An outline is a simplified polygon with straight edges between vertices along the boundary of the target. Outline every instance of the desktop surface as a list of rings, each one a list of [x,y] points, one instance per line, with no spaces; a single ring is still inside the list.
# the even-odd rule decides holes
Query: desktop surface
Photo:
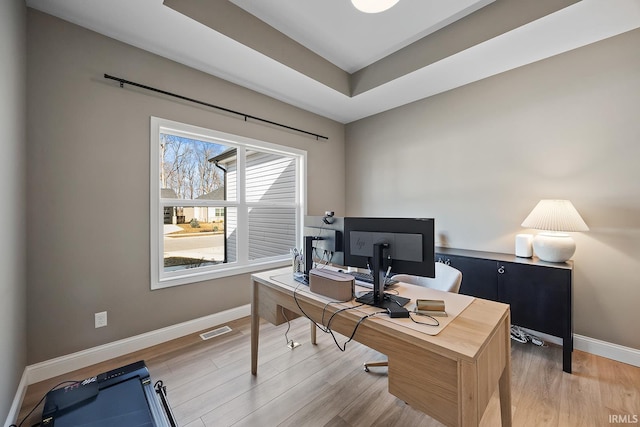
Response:
[[[482,351],[487,338],[495,333],[497,326],[505,316],[509,315],[509,305],[493,301],[470,297],[459,294],[450,294],[449,298],[470,298],[474,300],[456,316],[447,320],[446,333],[430,335],[414,331],[401,323],[408,319],[390,319],[386,316],[370,319],[372,322],[363,322],[361,328],[365,329],[376,323],[388,334],[399,336],[403,339],[410,342],[418,341],[421,347],[428,347],[438,352],[447,354],[454,353],[463,359],[472,360]],[[291,300],[296,289],[303,290],[302,285],[294,280],[291,267],[285,267],[279,269],[257,273],[251,276],[253,281],[286,293]],[[390,288],[395,292],[406,295],[410,291],[396,289],[399,287],[418,291],[420,296],[433,299],[431,292],[438,292],[442,296],[442,291],[406,284],[400,283]],[[322,312],[322,308],[327,302],[327,298],[307,292],[298,292],[298,300],[304,304],[312,303],[320,307],[318,314],[320,319]],[[294,301],[290,301],[288,305],[283,306],[291,313],[290,319],[300,316],[300,312]],[[353,321],[358,321],[362,314],[349,309],[341,314]],[[279,313],[275,313],[275,318],[273,322],[267,318],[272,323],[280,325],[284,320]],[[377,311],[375,307],[362,308],[361,312],[370,312]],[[346,329],[338,332],[350,335],[351,330]],[[366,288],[357,288],[356,291],[365,292]]]

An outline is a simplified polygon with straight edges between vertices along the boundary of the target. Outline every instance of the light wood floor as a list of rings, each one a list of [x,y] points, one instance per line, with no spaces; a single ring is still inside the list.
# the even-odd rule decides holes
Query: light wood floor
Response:
[[[223,426],[327,426],[336,427],[359,426],[442,426],[439,422],[413,409],[387,392],[386,369],[381,368],[366,374],[362,368],[363,361],[384,360],[383,356],[353,341],[347,345],[346,353],[340,352],[329,335],[318,333],[318,346],[309,344],[309,325],[305,318],[292,321],[288,336],[303,345],[293,350],[287,348],[285,338],[286,324],[278,327],[263,323],[261,328],[258,376],[250,375],[250,318],[244,318],[228,324],[234,331],[204,342],[195,334],[100,364],[32,385],[28,389],[19,418],[20,421],[51,387],[63,380],[80,380],[140,360],[145,360],[154,381],[162,379],[167,387],[168,398],[179,426],[184,427]],[[577,351],[573,353],[573,374],[563,374],[561,349],[554,346],[540,347],[512,342],[512,408],[514,426],[581,426],[605,426],[616,425],[615,421],[640,419],[640,368]],[[498,400],[495,394],[482,420],[481,426],[491,427],[500,425]],[[40,407],[22,425],[31,426],[39,422]]]

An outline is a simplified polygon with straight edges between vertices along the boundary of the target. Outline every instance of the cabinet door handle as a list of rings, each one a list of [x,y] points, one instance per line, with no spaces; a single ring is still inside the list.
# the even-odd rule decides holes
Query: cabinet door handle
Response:
[[[504,274],[505,270],[504,266],[500,266],[498,269],[498,273],[500,274]]]

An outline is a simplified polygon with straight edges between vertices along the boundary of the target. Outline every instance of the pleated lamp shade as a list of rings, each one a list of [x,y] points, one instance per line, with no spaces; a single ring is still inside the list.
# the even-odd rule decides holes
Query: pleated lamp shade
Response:
[[[565,232],[577,232],[590,230],[587,225],[569,200],[541,200],[522,223],[522,227],[543,230],[533,238],[533,250],[541,260],[551,262],[564,262],[571,258],[575,251],[575,241]]]
[[[569,200],[541,200],[522,223],[522,227],[548,231],[571,232],[588,231],[589,228],[575,208]]]

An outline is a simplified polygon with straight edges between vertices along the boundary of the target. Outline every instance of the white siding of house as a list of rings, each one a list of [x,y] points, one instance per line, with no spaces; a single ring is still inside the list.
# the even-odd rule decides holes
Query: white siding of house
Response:
[[[295,161],[291,158],[265,153],[252,153],[247,157],[246,196],[248,202],[268,202],[295,203]]]
[[[295,208],[286,208],[267,207],[263,208],[252,208],[249,213],[249,259],[253,260],[263,258],[289,253],[290,249],[296,246],[295,213]]]
[[[249,213],[249,259],[252,260],[287,254],[291,248],[296,246],[296,229],[295,224],[296,210],[293,206],[296,200],[296,167],[294,159],[274,154],[258,152],[248,152],[246,166],[246,202],[291,203],[292,207],[253,207]],[[227,234],[228,262],[236,260],[236,238],[237,216],[228,215]],[[228,164],[227,175],[227,189],[229,198],[237,193],[237,173],[236,162]]]

